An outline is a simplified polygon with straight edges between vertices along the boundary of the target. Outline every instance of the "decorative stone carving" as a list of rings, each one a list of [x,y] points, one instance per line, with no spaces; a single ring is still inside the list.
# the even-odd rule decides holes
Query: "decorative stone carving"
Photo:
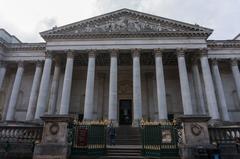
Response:
[[[202,133],[202,128],[203,130],[202,126],[196,123],[192,123],[191,126],[191,131],[193,135],[198,136]]]
[[[177,56],[180,57],[184,57],[185,55],[185,50],[183,48],[179,48],[175,51],[177,52]]]
[[[133,85],[132,87],[132,81],[126,80],[124,81],[120,81],[119,84],[118,94],[120,95],[125,94],[132,94],[132,89]]]
[[[59,130],[59,126],[58,123],[54,122],[50,124],[52,125],[49,126],[49,131],[52,135],[56,135],[57,134]]]
[[[85,32],[86,33],[93,33],[110,32],[108,33],[117,32],[115,33],[124,32],[157,32],[164,31],[168,32],[169,31],[173,32],[178,31],[183,31],[183,29],[175,27],[174,28],[166,25],[161,24],[157,22],[149,21],[144,20],[146,19],[141,19],[133,17],[126,15],[118,17],[109,19],[110,20],[103,21],[96,23],[88,23],[82,26],[73,32],[76,33],[76,34]]]
[[[237,58],[233,58],[232,60],[231,58],[231,65],[233,66],[237,66],[238,64],[238,59]]]

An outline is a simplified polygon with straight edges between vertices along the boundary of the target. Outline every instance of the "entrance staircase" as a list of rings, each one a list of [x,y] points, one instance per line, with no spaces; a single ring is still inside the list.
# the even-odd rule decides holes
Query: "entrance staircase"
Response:
[[[116,129],[116,145],[141,145],[141,136],[139,128],[134,127],[127,125],[123,125],[125,126],[120,126],[117,128]]]
[[[116,129],[116,145],[112,146],[108,146],[107,151],[107,156],[104,157],[107,158],[117,158],[126,159],[130,158],[139,159],[144,159],[144,158],[141,154],[141,136],[139,128],[135,128],[131,126],[127,125],[123,125],[125,126],[120,126],[117,128]]]

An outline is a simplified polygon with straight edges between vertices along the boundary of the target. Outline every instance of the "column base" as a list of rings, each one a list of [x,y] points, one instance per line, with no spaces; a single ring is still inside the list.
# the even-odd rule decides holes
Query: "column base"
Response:
[[[134,119],[132,123],[132,127],[140,127],[141,125],[141,120],[139,119]]]
[[[118,127],[119,125],[119,124],[118,120],[113,120],[109,119],[110,123],[108,124],[109,126],[112,122],[113,127]]]

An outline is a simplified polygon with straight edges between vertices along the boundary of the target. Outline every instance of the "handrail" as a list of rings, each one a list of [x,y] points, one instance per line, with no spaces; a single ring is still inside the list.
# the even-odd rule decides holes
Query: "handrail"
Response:
[[[14,142],[23,143],[21,142],[28,143],[33,143],[37,142],[41,140],[43,127],[41,126],[20,125],[0,125],[0,143],[7,142],[9,143]]]
[[[240,135],[240,126],[222,126],[218,127],[209,127],[209,132],[210,142],[213,144],[230,143],[235,143],[239,141]]]

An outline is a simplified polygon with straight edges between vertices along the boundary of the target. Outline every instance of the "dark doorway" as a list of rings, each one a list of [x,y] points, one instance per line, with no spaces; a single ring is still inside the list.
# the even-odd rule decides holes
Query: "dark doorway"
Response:
[[[131,125],[132,123],[132,100],[120,100],[119,103],[119,124],[122,125]]]

